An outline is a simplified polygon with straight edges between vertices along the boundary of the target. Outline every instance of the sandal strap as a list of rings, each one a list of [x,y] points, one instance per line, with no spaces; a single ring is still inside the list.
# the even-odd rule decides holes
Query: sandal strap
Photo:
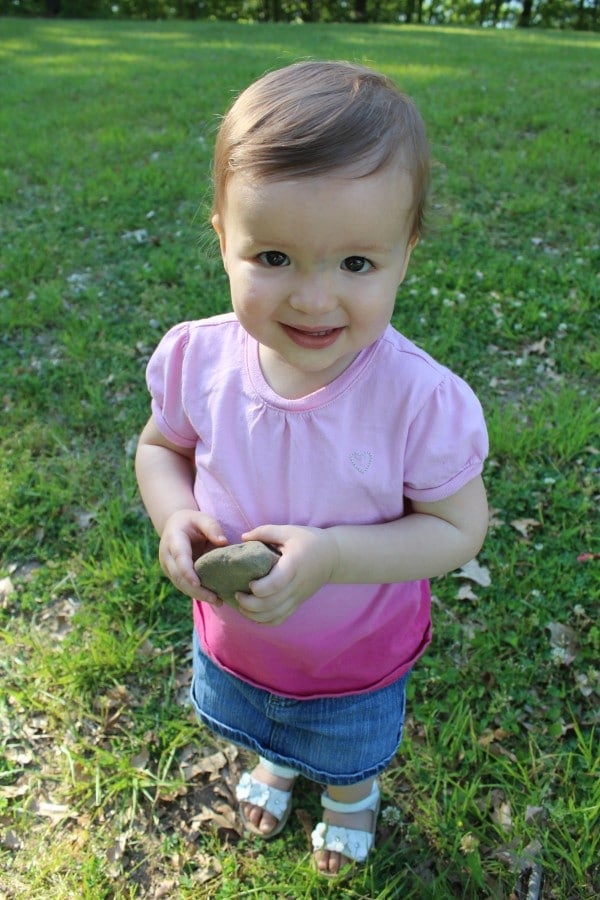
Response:
[[[235,790],[237,800],[261,807],[280,821],[287,812],[290,805],[291,791],[284,791],[268,785],[254,778],[248,771],[241,776]]]
[[[331,799],[325,791],[321,796],[321,803],[324,808],[333,811],[343,813],[353,813],[369,809],[373,811],[377,809],[380,799],[380,793],[377,781],[374,781],[371,791],[368,796],[361,800],[350,804],[344,803]]]
[[[328,824],[320,822],[313,831],[311,835],[312,846],[314,851],[326,849],[333,852],[337,852],[348,858],[358,862],[364,862],[372,848],[374,843],[374,836],[373,832],[347,828]]]
[[[369,809],[374,813],[372,830],[353,829],[323,822],[318,823],[311,835],[313,851],[326,850],[339,853],[351,860],[361,863],[365,861],[374,844],[377,817],[380,805],[380,793],[378,783],[374,781],[370,794],[365,798],[355,803],[347,804],[332,800],[325,791],[322,795],[321,800],[323,808],[336,812],[351,813]]]

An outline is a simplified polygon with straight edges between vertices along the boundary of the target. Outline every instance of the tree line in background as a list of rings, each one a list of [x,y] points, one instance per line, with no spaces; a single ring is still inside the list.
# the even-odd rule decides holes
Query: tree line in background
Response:
[[[71,18],[194,19],[212,19],[242,21],[303,22],[406,23],[441,25],[455,24],[491,27],[535,27],[598,30],[600,0],[0,0],[0,15],[45,16]]]

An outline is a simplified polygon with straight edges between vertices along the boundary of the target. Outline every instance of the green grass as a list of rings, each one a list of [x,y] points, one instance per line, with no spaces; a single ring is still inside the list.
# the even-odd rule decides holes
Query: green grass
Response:
[[[480,898],[525,897],[531,867],[542,866],[544,900],[590,900],[600,892],[598,729],[599,674],[598,559],[577,559],[597,551],[597,190],[600,160],[593,106],[597,93],[597,38],[581,34],[339,26],[291,27],[169,23],[31,22],[0,20],[0,231],[0,401],[3,407],[0,483],[0,897],[34,900],[124,898]],[[157,541],[139,503],[132,470],[132,446],[148,412],[143,366],[170,323],[227,309],[226,282],[206,224],[211,147],[219,115],[236,92],[266,69],[305,57],[353,58],[383,69],[415,97],[428,123],[436,164],[428,234],[415,252],[394,320],[400,329],[470,380],[488,413],[492,449],[486,475],[494,521],[479,562],[491,573],[488,587],[449,577],[434,582],[435,639],[411,680],[407,739],[383,781],[385,813],[372,862],[343,887],[324,884],[310,870],[305,823],[319,815],[318,788],[303,782],[286,835],[265,846],[240,838],[231,811],[231,788],[244,759],[211,755],[227,748],[196,725],[184,700],[189,674],[190,605],[165,582],[156,560]]]

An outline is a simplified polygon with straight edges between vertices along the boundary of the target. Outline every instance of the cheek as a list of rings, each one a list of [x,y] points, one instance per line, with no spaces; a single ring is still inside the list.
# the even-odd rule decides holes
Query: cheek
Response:
[[[368,289],[362,292],[358,301],[353,304],[353,317],[357,326],[368,332],[380,332],[389,322],[394,310],[396,294],[395,285],[372,282]]]
[[[240,321],[257,320],[264,318],[268,313],[271,306],[269,295],[265,286],[260,283],[260,279],[247,275],[238,274],[230,279],[230,288],[233,307]]]

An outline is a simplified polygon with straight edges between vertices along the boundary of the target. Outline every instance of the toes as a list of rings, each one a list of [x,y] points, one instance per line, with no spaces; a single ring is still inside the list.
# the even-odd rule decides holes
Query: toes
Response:
[[[331,851],[324,851],[317,855],[317,866],[320,871],[329,875],[337,875],[343,867],[348,861],[342,854]]]
[[[277,819],[260,807],[250,804],[243,805],[243,812],[245,817],[252,825],[263,833],[268,834],[277,824]]]

